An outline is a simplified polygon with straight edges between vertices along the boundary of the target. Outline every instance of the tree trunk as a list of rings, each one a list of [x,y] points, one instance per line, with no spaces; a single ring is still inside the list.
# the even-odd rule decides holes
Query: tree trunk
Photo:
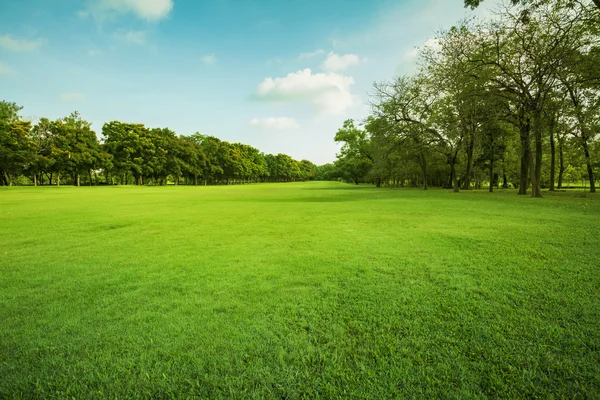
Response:
[[[555,144],[554,137],[555,121],[555,117],[553,114],[551,117],[549,129],[550,137],[551,160],[550,171],[550,186],[549,191],[555,191],[555,167],[556,169],[555,162]]]
[[[53,173],[50,173],[49,176],[49,185],[52,185]]]
[[[457,153],[455,151],[455,154],[449,157],[450,171],[451,186],[453,190],[453,192],[459,192],[460,188],[459,187],[458,179],[456,175],[456,168],[455,164],[456,164]]]
[[[490,182],[489,183],[489,192],[491,193],[493,192],[494,174],[493,169],[494,171],[494,165],[493,160],[494,162],[494,156],[492,151],[492,155],[490,160],[489,177]]]
[[[421,151],[419,155],[420,163],[422,174],[422,180],[423,190],[428,190],[427,175],[427,161],[425,156],[422,151]]]
[[[37,176],[35,173],[33,176],[33,181],[34,187],[37,187]]]
[[[536,197],[534,195],[535,180],[534,169],[535,169],[534,158],[530,149],[529,166],[529,180],[528,185],[532,185],[532,197]]]
[[[532,197],[542,197],[541,190],[541,179],[542,157],[542,140],[541,117],[541,111],[536,111],[534,115],[534,129],[535,151],[535,163],[534,170],[532,176]]]
[[[57,171],[57,186],[60,187],[60,171]]]
[[[80,185],[80,175],[78,172],[76,175],[76,186],[79,187]]]
[[[564,136],[562,139],[559,135],[558,141],[559,147],[559,172],[557,188],[562,189],[564,170],[565,172],[564,159],[564,147],[563,149],[564,141]]]
[[[465,174],[463,182],[463,190],[470,190],[471,178],[471,173],[473,161],[473,152],[474,148],[475,136],[471,131],[469,141],[467,148],[467,162]]]
[[[582,138],[582,143],[583,145],[586,162],[587,169],[588,173],[588,177],[590,185],[590,193],[594,193],[596,192],[595,185],[595,181],[590,156],[588,148],[587,138],[585,136],[583,137]]]
[[[530,129],[530,123],[529,118],[525,119],[524,112],[522,110],[520,117],[521,117],[520,126],[521,155],[521,164],[520,175],[519,190],[518,195],[526,195],[529,184],[529,175],[530,153],[529,133]]]
[[[92,186],[93,185],[93,181],[92,172],[90,169],[88,172],[90,181],[89,186]]]

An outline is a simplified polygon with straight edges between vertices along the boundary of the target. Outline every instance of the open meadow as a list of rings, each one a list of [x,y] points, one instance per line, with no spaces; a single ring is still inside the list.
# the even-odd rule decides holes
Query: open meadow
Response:
[[[581,192],[545,194],[541,200],[512,192],[381,189],[330,182],[202,187],[0,187],[0,398],[522,398],[600,398],[600,196]]]

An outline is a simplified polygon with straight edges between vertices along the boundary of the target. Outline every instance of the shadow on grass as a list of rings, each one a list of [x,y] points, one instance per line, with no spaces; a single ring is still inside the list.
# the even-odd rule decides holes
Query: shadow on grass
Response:
[[[356,185],[347,184],[338,186],[330,187],[310,187],[302,188],[302,190],[317,191],[331,191],[350,190],[354,190],[375,189],[375,186],[369,185]]]
[[[245,201],[251,201],[269,203],[329,203],[350,202],[354,202],[364,200],[364,199],[360,197],[348,196],[323,196],[321,197],[298,197],[280,198],[276,198],[270,199],[266,198],[247,200]]]

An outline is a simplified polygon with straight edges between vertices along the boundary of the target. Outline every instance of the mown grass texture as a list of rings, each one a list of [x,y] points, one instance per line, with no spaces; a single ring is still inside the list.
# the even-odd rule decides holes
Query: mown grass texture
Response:
[[[600,398],[600,197],[580,192],[546,194],[542,200],[518,196],[511,190],[495,193],[379,189],[338,183],[315,182],[217,187],[179,187],[5,188],[0,190],[0,398],[553,398]]]

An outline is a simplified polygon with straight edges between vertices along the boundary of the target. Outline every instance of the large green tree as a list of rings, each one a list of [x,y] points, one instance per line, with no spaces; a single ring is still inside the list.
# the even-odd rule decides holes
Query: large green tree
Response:
[[[13,178],[25,171],[32,160],[35,153],[34,145],[30,138],[31,123],[29,121],[13,120],[10,123],[3,119],[0,123],[0,180],[3,185],[11,186],[13,182]]]

